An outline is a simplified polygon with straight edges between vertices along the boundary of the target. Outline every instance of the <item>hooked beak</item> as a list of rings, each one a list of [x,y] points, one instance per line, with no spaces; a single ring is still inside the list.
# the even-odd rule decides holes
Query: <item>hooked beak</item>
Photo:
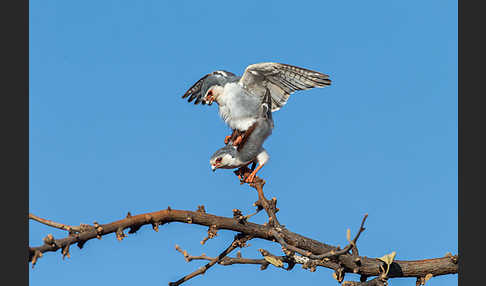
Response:
[[[211,165],[211,168],[213,172],[215,172],[217,168],[215,167],[217,166]]]

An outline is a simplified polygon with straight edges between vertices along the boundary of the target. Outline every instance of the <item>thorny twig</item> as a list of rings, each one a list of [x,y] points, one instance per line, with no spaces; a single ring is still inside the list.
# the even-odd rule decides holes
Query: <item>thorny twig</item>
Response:
[[[208,235],[200,242],[203,246],[205,244],[207,240],[211,239],[217,236],[217,230],[218,230],[216,225],[210,225],[208,229]]]
[[[217,264],[227,266],[237,264],[245,264],[260,265],[260,270],[264,270],[272,263],[267,260],[269,256],[275,259],[288,264],[288,267],[276,266],[282,268],[286,270],[291,270],[294,264],[306,264],[309,260],[308,258],[302,257],[295,254],[292,256],[277,256],[272,254],[268,251],[263,249],[258,249],[262,256],[267,257],[267,259],[245,258],[241,257],[239,250],[236,257],[231,257],[227,256],[220,260]],[[216,259],[208,256],[204,253],[198,256],[189,255],[187,251],[183,250],[176,244],[176,250],[183,255],[186,262],[190,262],[193,260],[202,260],[211,261]]]
[[[253,182],[249,184],[249,185],[257,190],[259,200],[256,203],[256,205],[261,205],[266,212],[269,218],[269,223],[271,226],[275,226],[277,227],[281,226],[276,216],[276,212],[279,210],[276,207],[276,198],[272,198],[271,202],[265,198],[263,191],[263,187],[265,183],[265,181],[257,176],[256,176]]]
[[[29,219],[33,220],[52,227],[67,231],[71,233],[75,233],[80,232],[86,229],[87,225],[73,226],[68,225],[41,218],[31,213],[29,213]]]
[[[222,260],[227,255],[237,247],[241,247],[252,237],[245,235],[239,234],[235,236],[234,241],[222,252],[215,258],[214,258],[208,263],[202,267],[199,268],[195,271],[189,274],[174,282],[169,283],[170,286],[176,286],[181,284],[196,276],[203,274],[210,268],[215,264]]]
[[[283,238],[283,237],[277,230],[273,229],[270,232],[281,245],[289,250],[294,251],[302,255],[310,258],[316,260],[321,260],[327,258],[336,257],[340,255],[346,254],[350,250],[353,248],[357,251],[356,242],[360,235],[365,229],[363,226],[368,215],[366,213],[363,219],[359,230],[354,238],[345,248],[341,249],[337,247],[323,254],[316,255],[309,251],[305,251],[287,243]]]

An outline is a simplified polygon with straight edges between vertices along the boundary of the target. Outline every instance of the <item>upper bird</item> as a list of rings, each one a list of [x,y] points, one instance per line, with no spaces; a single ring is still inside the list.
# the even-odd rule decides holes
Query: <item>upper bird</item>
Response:
[[[181,98],[188,98],[188,102],[201,103],[211,105],[215,100],[219,106],[219,114],[228,126],[233,129],[233,133],[237,132],[237,139],[233,140],[235,145],[239,144],[242,140],[242,134],[254,124],[259,116],[259,110],[264,101],[265,95],[268,89],[271,97],[271,112],[277,111],[285,105],[290,95],[297,90],[304,90],[319,87],[329,86],[331,82],[328,75],[300,67],[279,63],[266,62],[249,65],[241,77],[227,71],[219,70],[206,75],[196,82]],[[230,136],[226,136],[225,143],[229,142]]]
[[[256,122],[245,133],[245,142],[241,142],[238,146],[234,146],[233,137],[225,147],[221,148],[214,153],[210,160],[211,167],[213,171],[220,168],[225,169],[232,169],[239,168],[236,172],[242,181],[249,183],[252,183],[257,173],[269,160],[269,155],[263,147],[264,141],[271,135],[274,124],[270,107],[270,95],[268,89],[266,95],[262,104]],[[253,165],[251,169],[247,167],[251,162]],[[245,178],[246,171],[252,171]]]

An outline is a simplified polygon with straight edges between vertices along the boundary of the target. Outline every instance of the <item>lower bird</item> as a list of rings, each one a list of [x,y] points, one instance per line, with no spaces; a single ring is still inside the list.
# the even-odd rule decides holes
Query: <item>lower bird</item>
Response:
[[[268,162],[269,156],[267,152],[263,147],[263,143],[271,134],[274,126],[270,106],[270,95],[267,91],[264,102],[261,106],[259,116],[256,120],[253,125],[248,128],[247,133],[248,134],[242,142],[236,146],[233,143],[233,138],[229,141],[225,147],[219,149],[211,156],[210,161],[211,167],[214,172],[217,169],[239,169],[239,176],[244,182],[251,183],[253,182],[257,172]],[[250,163],[253,163],[252,171],[246,178],[242,178],[244,171]]]

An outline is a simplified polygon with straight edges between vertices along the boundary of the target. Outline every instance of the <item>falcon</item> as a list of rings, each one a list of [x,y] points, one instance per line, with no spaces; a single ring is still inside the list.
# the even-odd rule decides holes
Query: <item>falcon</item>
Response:
[[[219,70],[206,75],[200,79],[186,91],[182,98],[188,98],[188,102],[194,102],[194,104],[210,105],[215,101],[219,107],[219,115],[233,131],[232,135],[225,137],[225,144],[232,140],[235,147],[251,135],[246,133],[255,123],[259,116],[259,111],[266,93],[269,92],[271,101],[270,106],[271,112],[275,112],[284,106],[292,93],[299,90],[305,90],[317,87],[329,86],[331,82],[328,75],[315,71],[287,64],[267,62],[249,65],[241,77],[227,71]]]
[[[214,172],[217,169],[233,169],[240,168],[235,172],[242,182],[251,183],[253,182],[257,172],[268,162],[269,156],[267,152],[262,146],[264,142],[271,134],[274,126],[270,106],[270,95],[268,90],[260,109],[259,115],[254,124],[247,130],[246,142],[243,142],[236,147],[231,139],[226,146],[218,150],[211,156],[210,161],[211,167]],[[247,167],[250,163],[253,163],[251,170]],[[245,178],[244,178],[248,170],[252,172]]]

